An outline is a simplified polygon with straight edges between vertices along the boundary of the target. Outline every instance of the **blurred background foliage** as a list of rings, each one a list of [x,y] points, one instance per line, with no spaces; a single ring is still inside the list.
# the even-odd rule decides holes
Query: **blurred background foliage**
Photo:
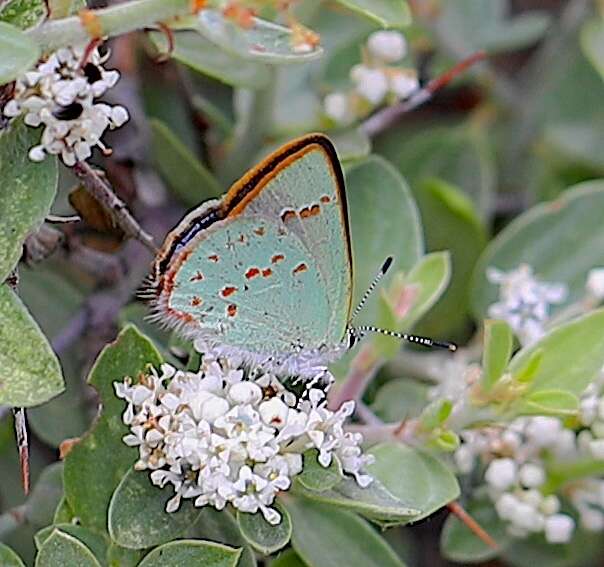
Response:
[[[355,294],[362,293],[384,257],[391,253],[396,257],[396,271],[409,272],[424,252],[449,251],[450,285],[428,314],[414,327],[414,332],[466,343],[480,322],[493,295],[483,280],[484,268],[498,258],[512,266],[528,258],[547,279],[564,281],[569,260],[577,274],[602,263],[602,185],[592,184],[599,198],[573,208],[565,224],[557,226],[558,236],[550,232],[547,219],[534,231],[517,230],[490,245],[473,280],[472,276],[488,242],[525,209],[563,195],[569,186],[604,177],[604,24],[602,3],[577,0],[430,0],[409,2],[410,19],[402,17],[395,1],[377,0],[368,18],[363,7],[369,2],[300,0],[292,7],[298,20],[320,35],[323,57],[293,65],[271,65],[268,57],[242,58],[249,46],[235,42],[218,45],[191,31],[177,34],[172,61],[158,64],[156,56],[168,48],[162,33],[131,34],[112,40],[110,65],[123,74],[110,99],[127,107],[133,118],[128,126],[108,136],[112,157],[95,156],[119,194],[158,242],[188,209],[225,191],[247,168],[290,137],[318,129],[333,137],[346,170],[356,263]],[[0,537],[30,563],[34,553],[33,534],[52,520],[61,478],[46,467],[57,460],[57,448],[63,440],[84,434],[95,416],[95,395],[83,381],[98,351],[126,322],[134,322],[154,340],[167,359],[189,347],[143,320],[146,310],[133,294],[150,267],[151,254],[100,218],[96,205],[78,198],[76,180],[66,168],[60,168],[60,191],[51,211],[56,214],[80,214],[85,221],[62,228],[62,244],[50,257],[38,262],[36,252],[47,245],[53,234],[39,235],[26,243],[26,264],[20,266],[19,294],[58,352],[66,380],[66,392],[30,412],[32,483],[39,487],[41,505],[16,529],[0,524]],[[337,128],[323,113],[323,98],[328,92],[349,87],[349,69],[361,60],[360,46],[371,32],[382,27],[402,27],[410,45],[408,60],[424,83],[476,50],[485,49],[489,56],[424,105],[369,137],[361,127]],[[413,368],[394,362],[383,369],[365,398],[375,413],[387,421],[418,415],[427,402],[427,386],[403,379]],[[387,533],[387,539],[413,566],[443,565],[436,541],[442,516],[438,514],[410,527]],[[3,510],[30,510],[22,494],[10,413],[4,409],[0,429],[0,505]],[[587,565],[582,558],[599,545],[592,538],[574,540],[575,551],[558,555],[536,545],[521,552],[519,543],[505,558],[510,564]],[[467,552],[461,527],[450,525],[444,534],[450,557],[464,564]],[[17,2],[0,1],[0,19],[26,28],[36,22],[21,20]],[[495,534],[505,537],[488,507],[471,511]],[[385,322],[378,295],[362,315],[365,322]],[[580,231],[583,245],[578,255],[575,241],[556,247],[568,232]],[[277,567],[299,565],[293,552],[269,564]],[[275,42],[275,62],[287,64],[288,48]],[[553,257],[541,257],[539,243],[556,241]],[[276,15],[269,2],[262,15],[270,19]],[[393,273],[384,289],[397,282]]]

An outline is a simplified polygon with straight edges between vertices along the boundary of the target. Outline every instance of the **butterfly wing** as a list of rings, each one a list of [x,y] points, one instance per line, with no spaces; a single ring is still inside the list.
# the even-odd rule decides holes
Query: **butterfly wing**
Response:
[[[235,184],[220,202],[209,202],[189,214],[169,236],[155,264],[155,274],[152,284],[158,318],[193,335],[198,335],[257,352],[290,349],[293,342],[300,341],[307,347],[337,344],[344,335],[350,309],[351,287],[350,246],[342,172],[332,144],[325,136],[314,134],[291,142],[267,158]]]

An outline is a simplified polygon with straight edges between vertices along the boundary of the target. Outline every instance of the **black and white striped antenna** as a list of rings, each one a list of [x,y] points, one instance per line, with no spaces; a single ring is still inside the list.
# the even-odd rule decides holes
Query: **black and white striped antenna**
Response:
[[[367,333],[376,333],[395,338],[412,343],[432,348],[443,348],[453,352],[457,350],[457,346],[453,343],[446,341],[440,341],[427,337],[393,331],[373,326],[366,325],[355,327],[352,324],[379,283],[391,266],[394,258],[390,256],[385,260],[380,269],[367,289],[350,317],[348,325],[349,346],[353,346],[357,342],[363,338]]]

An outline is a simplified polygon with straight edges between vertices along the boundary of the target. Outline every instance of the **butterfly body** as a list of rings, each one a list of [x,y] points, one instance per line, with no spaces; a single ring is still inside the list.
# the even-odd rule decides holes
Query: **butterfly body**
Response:
[[[155,262],[149,286],[155,318],[189,338],[196,339],[218,354],[237,356],[252,365],[260,365],[281,375],[314,376],[321,367],[339,356],[349,343],[348,323],[350,312],[352,270],[350,243],[343,176],[333,145],[324,135],[314,134],[293,141],[272,154],[235,184],[220,200],[208,201],[187,215],[168,236]]]

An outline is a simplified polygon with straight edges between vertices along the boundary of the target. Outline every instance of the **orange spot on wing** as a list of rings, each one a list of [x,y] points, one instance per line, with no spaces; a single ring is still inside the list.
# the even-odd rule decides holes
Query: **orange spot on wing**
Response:
[[[315,216],[320,214],[320,209],[319,205],[315,204],[310,207],[307,207],[303,208],[300,212],[300,217],[303,218],[307,218]]]
[[[307,270],[308,268],[306,264],[304,263],[300,263],[294,268],[293,273],[295,274],[303,272]]]
[[[202,301],[202,300],[200,297],[196,296],[194,296],[191,301],[191,305],[194,307],[201,305]]]
[[[331,202],[331,198],[327,195],[324,195],[320,197],[320,202],[324,204],[327,204]]]
[[[237,288],[233,286],[227,286],[222,289],[221,293],[222,297],[227,297],[231,295],[237,291]]]
[[[281,254],[277,254],[273,256],[271,260],[272,263],[275,264],[284,260],[285,258],[285,256]]]
[[[259,236],[263,236],[265,233],[265,228],[261,226],[256,229],[254,229],[254,233]]]
[[[230,304],[227,308],[227,314],[229,317],[233,317],[236,315],[237,311],[237,306],[234,304]]]
[[[272,269],[268,268],[265,268],[267,269],[262,270],[262,276],[266,278],[271,276],[273,272],[272,273]]]
[[[204,278],[203,274],[199,271],[197,271],[195,275],[193,275],[190,279],[191,282],[204,280]]]
[[[247,279],[251,279],[259,275],[260,274],[260,270],[257,268],[249,268],[245,274],[245,276]]]
[[[207,0],[191,0],[191,11],[192,13],[196,13],[200,11],[206,7]]]
[[[208,256],[208,260],[209,260],[216,263],[219,261],[219,256],[215,254]]]

